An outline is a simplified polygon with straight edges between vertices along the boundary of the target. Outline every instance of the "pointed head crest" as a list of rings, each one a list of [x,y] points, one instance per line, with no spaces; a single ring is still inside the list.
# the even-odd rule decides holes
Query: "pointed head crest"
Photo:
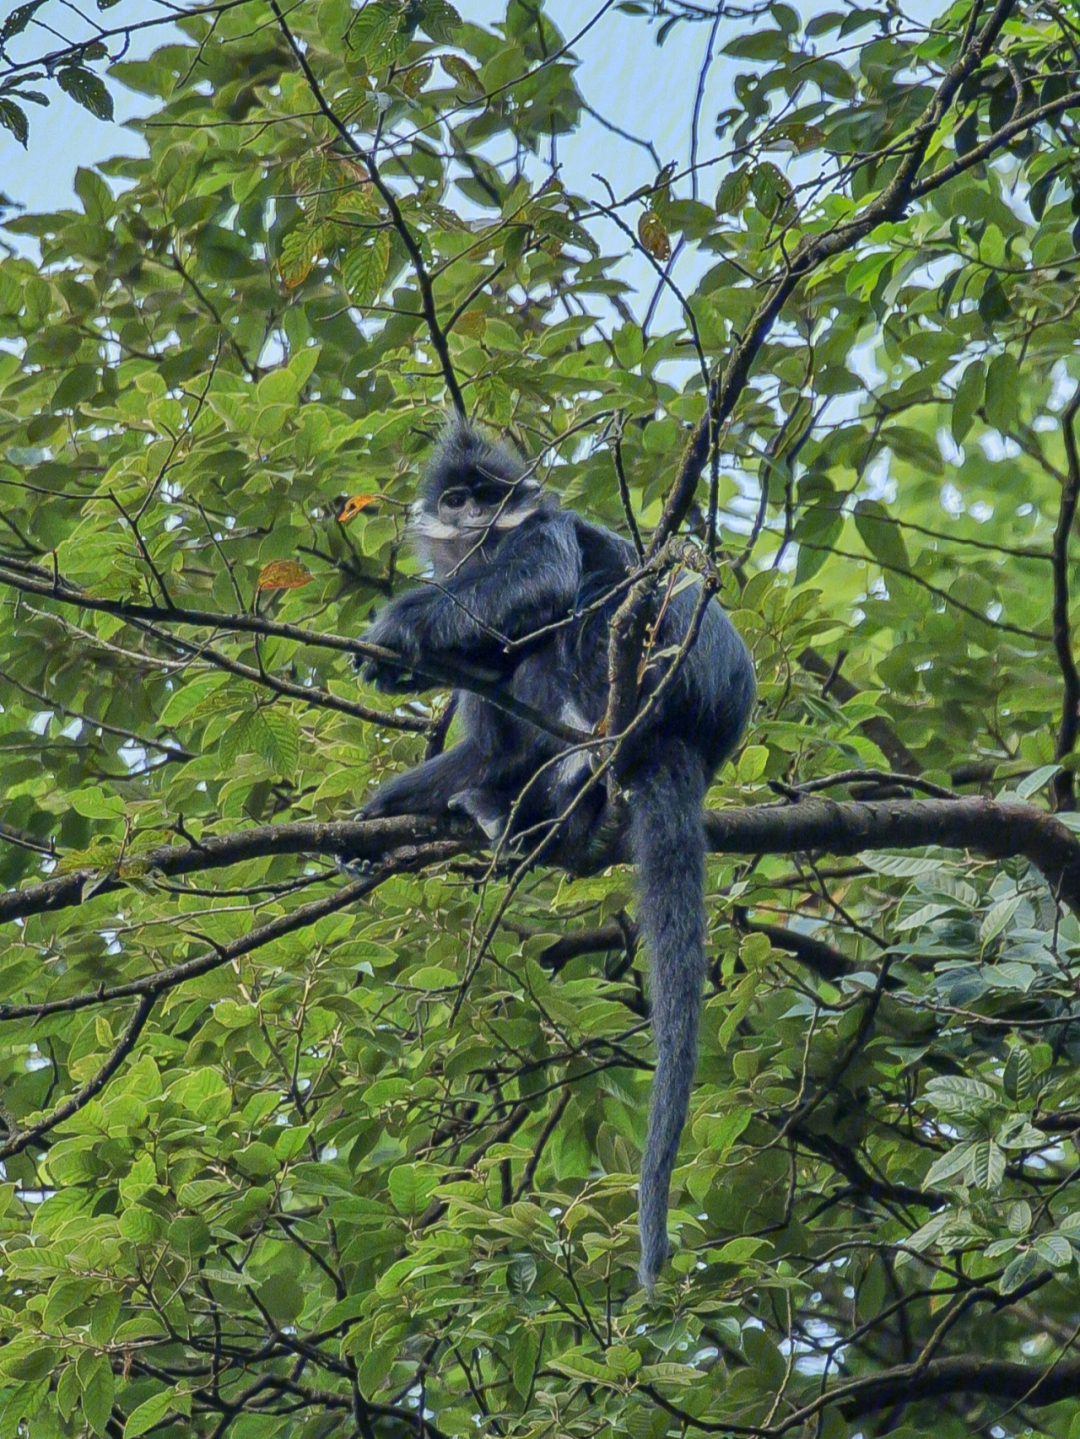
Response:
[[[518,454],[507,445],[491,439],[465,419],[456,416],[447,421],[424,472],[420,489],[421,501],[429,507],[436,505],[441,494],[448,489],[461,486],[471,489],[479,482],[487,481],[509,493],[516,489],[535,491],[539,489],[538,483],[530,478],[523,480],[527,466]]]

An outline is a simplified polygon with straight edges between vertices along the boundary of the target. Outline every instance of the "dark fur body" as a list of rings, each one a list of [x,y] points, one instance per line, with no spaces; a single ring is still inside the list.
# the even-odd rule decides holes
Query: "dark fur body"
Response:
[[[608,628],[618,597],[590,616],[582,612],[636,568],[632,546],[544,497],[517,457],[463,424],[450,427],[434,457],[415,516],[418,541],[434,565],[436,583],[408,592],[381,613],[367,637],[421,664],[425,656],[447,667],[459,661],[500,674],[510,695],[579,730],[592,732],[607,711]],[[620,781],[630,796],[629,848],[640,877],[640,926],[650,955],[652,1020],[658,1058],[639,1202],[642,1241],[641,1278],[650,1286],[667,1256],[667,1195],[693,1083],[705,942],[703,801],[708,780],[740,739],[755,698],[750,655],[719,604],[711,601],[693,648],[620,765]],[[573,801],[593,768],[589,753],[566,755],[567,743],[502,711],[473,693],[460,693],[457,714],[464,736],[454,747],[388,782],[367,806],[364,814],[438,813],[453,807],[470,813],[493,838],[503,834],[513,809],[513,832],[531,831],[529,849]],[[604,785],[598,782],[554,836],[548,855],[572,864],[603,809]],[[664,610],[656,650],[677,646],[685,636],[696,601],[696,584],[675,592]],[[424,688],[424,681],[390,665],[368,664],[364,672],[385,690]],[[643,699],[655,689],[667,666],[663,659],[645,669]],[[503,640],[523,640],[550,624],[558,627],[506,656]]]

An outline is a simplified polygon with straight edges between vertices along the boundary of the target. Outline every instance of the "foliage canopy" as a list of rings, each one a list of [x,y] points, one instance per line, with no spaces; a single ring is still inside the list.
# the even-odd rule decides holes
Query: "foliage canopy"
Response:
[[[778,0],[724,13],[675,1],[596,5],[574,40],[523,0],[487,29],[443,0],[232,0],[185,8],[149,59],[123,58],[124,26],[37,56],[36,0],[0,21],[0,123],[26,143],[28,105],[63,91],[104,117],[117,84],[152,98],[146,155],[78,172],[78,210],[9,217],[0,274],[0,1022],[1,1026],[0,1435],[375,1436],[969,1433],[1079,1435],[1080,847],[1074,785],[1079,687],[1071,623],[1077,493],[1080,22],[1071,3],[955,3],[927,22],[889,6],[799,14]],[[719,566],[724,600],[755,655],[762,701],[751,735],[710,794],[712,956],[697,1092],[677,1174],[675,1262],[652,1303],[635,1286],[635,1180],[650,1081],[644,958],[635,947],[631,877],[617,867],[585,880],[494,861],[465,824],[353,820],[366,789],[443,739],[443,694],[395,708],[360,690],[353,668],[371,608],[417,575],[403,532],[419,459],[453,404],[515,437],[569,504],[652,547],[681,529]],[[586,112],[575,69],[617,19],[643,48],[689,24],[739,72],[707,144],[694,113],[695,163],[626,195],[612,173],[574,194],[559,169]],[[655,272],[660,310],[618,268],[629,255]],[[357,878],[335,867],[348,847],[371,861]]]

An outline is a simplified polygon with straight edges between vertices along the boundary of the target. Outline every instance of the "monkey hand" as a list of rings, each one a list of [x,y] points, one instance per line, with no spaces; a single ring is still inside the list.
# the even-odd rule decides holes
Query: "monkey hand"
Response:
[[[359,820],[364,821],[390,817],[403,812],[395,806],[392,793],[388,792],[390,786],[384,785],[371,796],[362,806],[355,817]]]
[[[411,665],[420,662],[421,654],[414,617],[407,612],[414,607],[406,604],[407,596],[382,610],[364,637],[366,642],[393,651],[402,657],[400,663],[381,658],[369,657],[359,662],[360,673],[363,680],[374,685],[381,692],[388,693],[413,691],[423,687],[423,682],[412,672]]]

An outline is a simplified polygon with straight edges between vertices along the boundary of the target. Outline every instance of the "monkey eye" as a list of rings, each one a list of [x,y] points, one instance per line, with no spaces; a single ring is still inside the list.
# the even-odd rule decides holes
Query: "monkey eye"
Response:
[[[465,505],[469,497],[469,492],[464,488],[455,488],[446,491],[440,500],[440,504],[450,509],[460,509]]]

